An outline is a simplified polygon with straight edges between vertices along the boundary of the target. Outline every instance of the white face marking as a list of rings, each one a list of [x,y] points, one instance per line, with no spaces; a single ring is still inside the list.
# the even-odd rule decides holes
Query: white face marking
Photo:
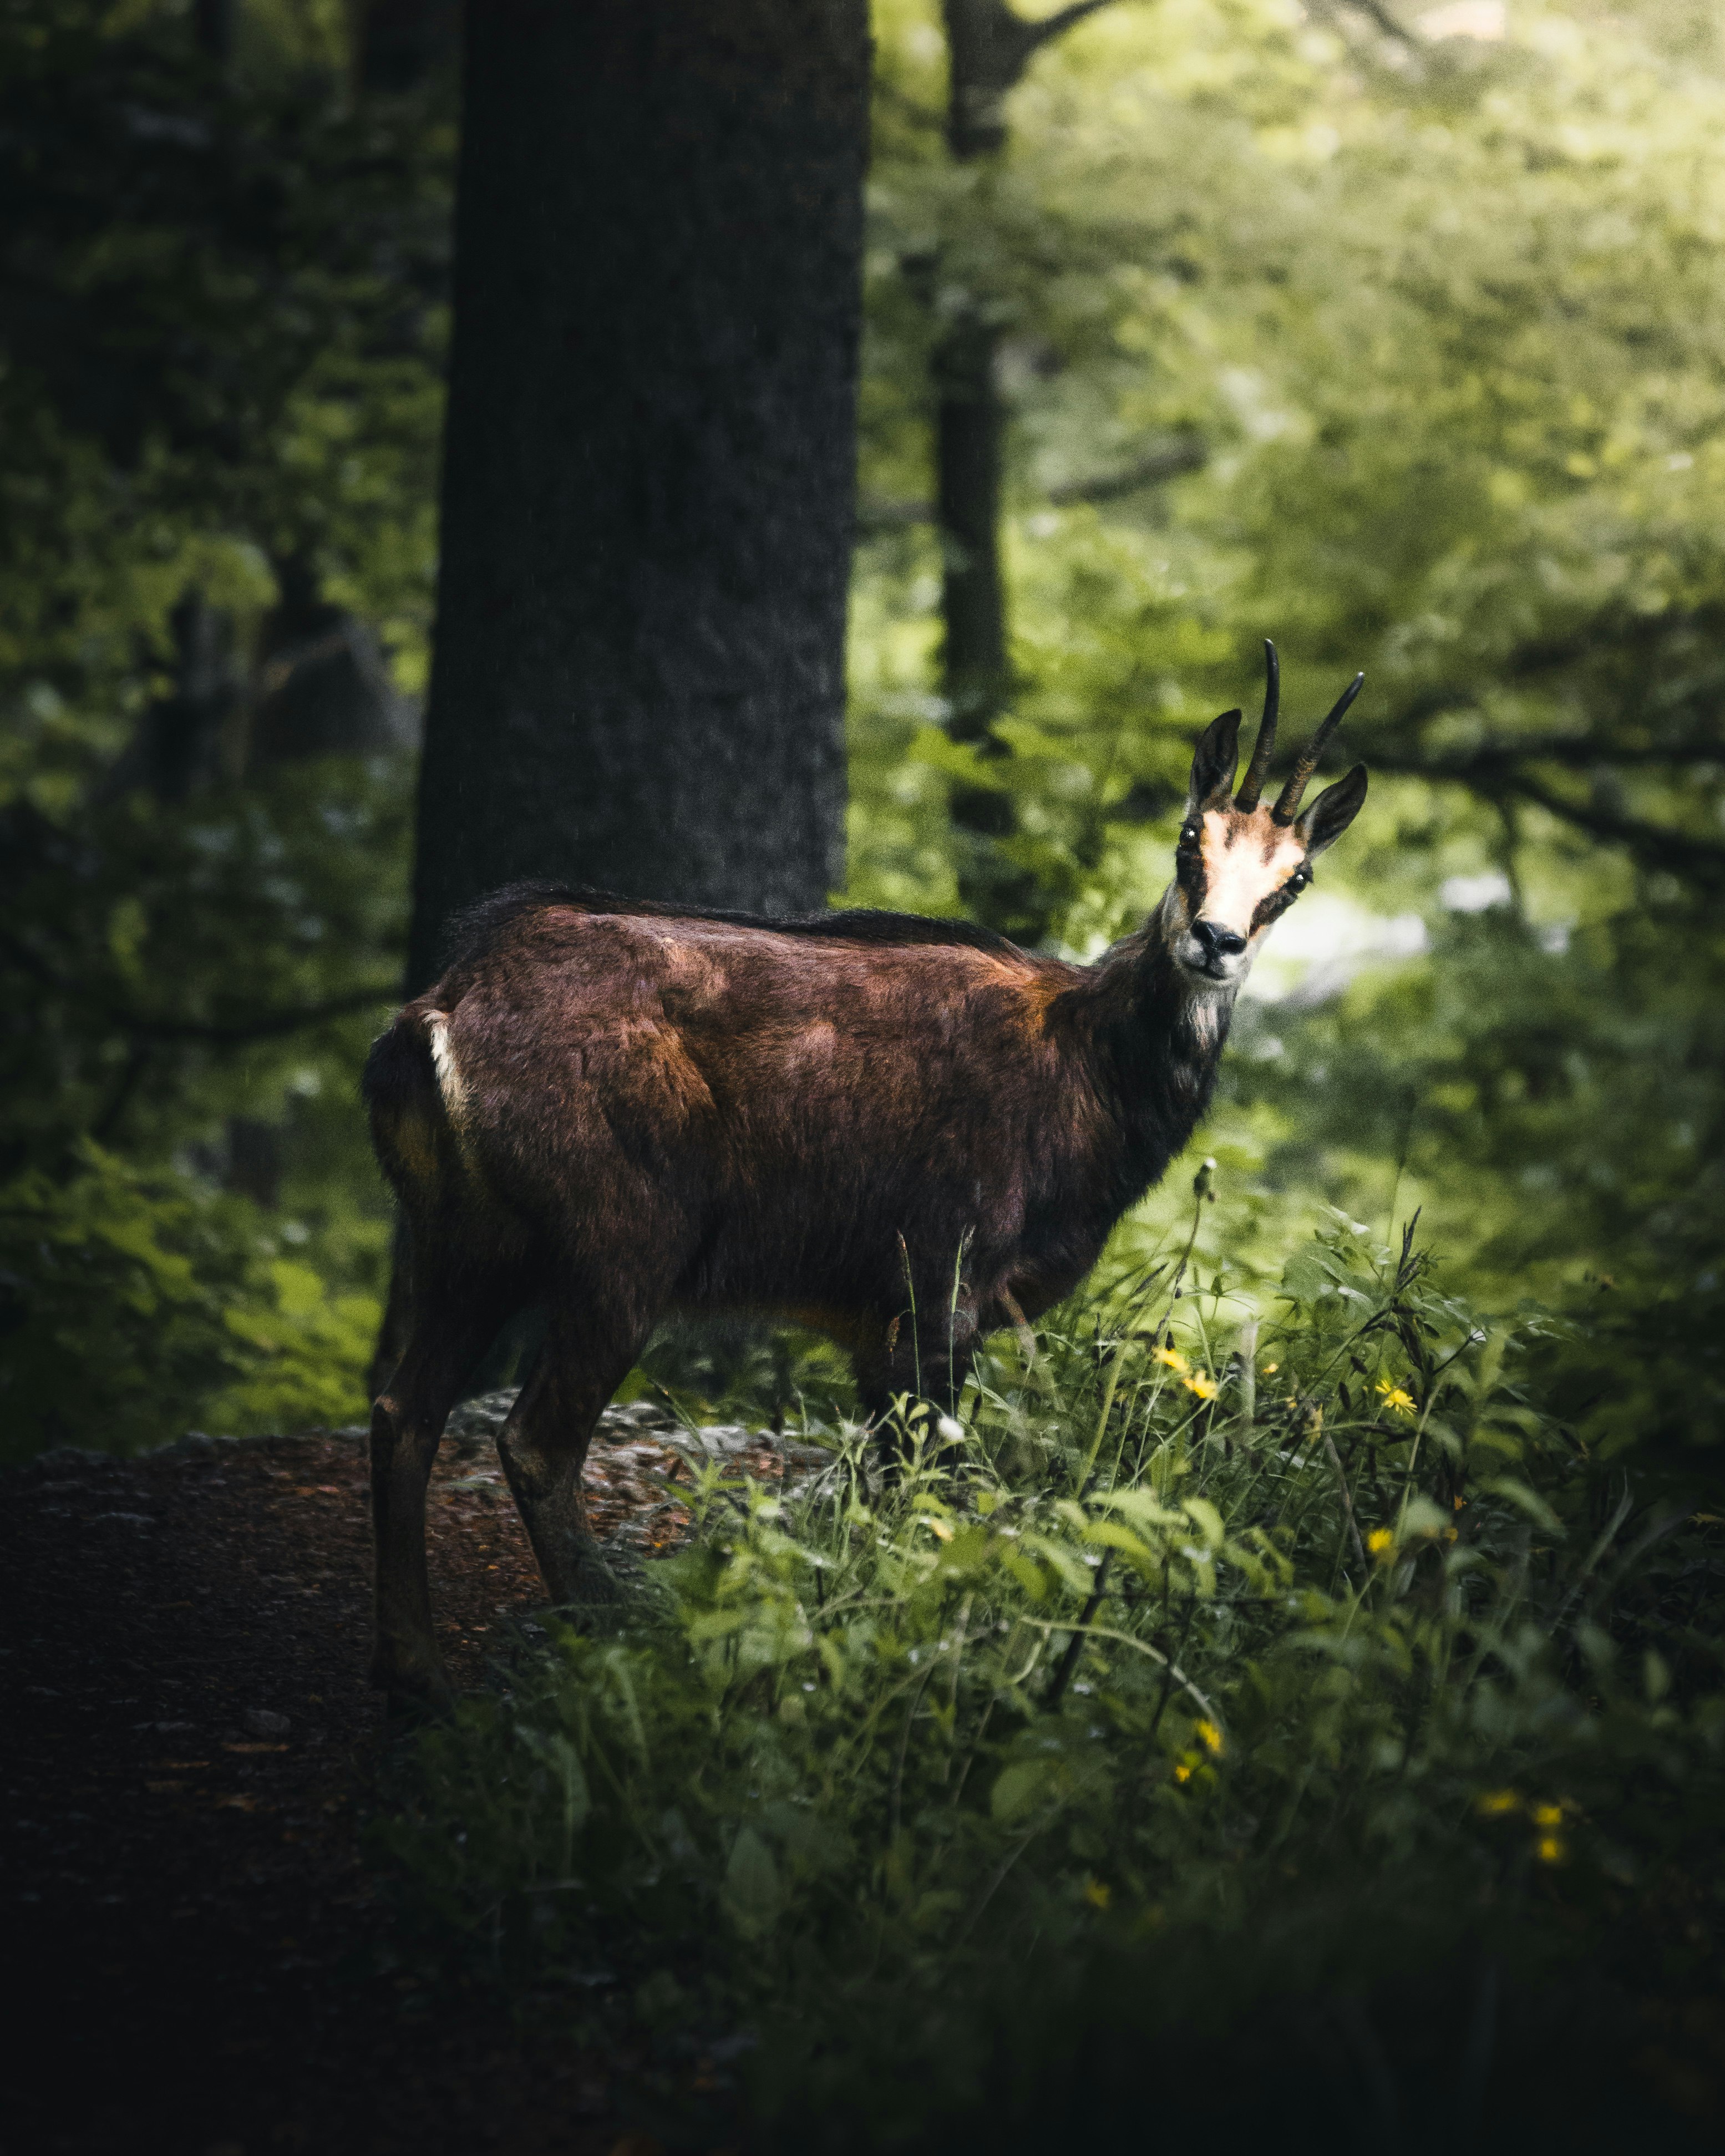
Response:
[[[1305,850],[1291,827],[1276,826],[1268,816],[1242,817],[1210,810],[1203,816],[1201,855],[1205,877],[1202,916],[1241,936],[1250,936],[1252,919],[1260,904],[1281,887],[1305,860]]]
[[[1271,924],[1252,925],[1260,906],[1284,886],[1307,860],[1306,850],[1294,827],[1277,824],[1265,808],[1244,814],[1232,808],[1207,810],[1197,817],[1202,896],[1196,915],[1183,884],[1177,880],[1168,893],[1168,942],[1194,989],[1235,989],[1244,978]],[[1242,940],[1240,949],[1223,950],[1194,932],[1199,918],[1214,931]]]

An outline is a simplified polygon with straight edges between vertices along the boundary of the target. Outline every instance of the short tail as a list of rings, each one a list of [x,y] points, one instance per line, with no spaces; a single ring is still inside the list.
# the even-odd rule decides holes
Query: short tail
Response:
[[[454,1159],[453,1113],[459,1108],[459,1081],[447,1043],[447,1016],[442,1012],[410,1005],[373,1044],[362,1075],[362,1092],[368,1112],[373,1147],[382,1168],[403,1204],[413,1209],[434,1193]]]

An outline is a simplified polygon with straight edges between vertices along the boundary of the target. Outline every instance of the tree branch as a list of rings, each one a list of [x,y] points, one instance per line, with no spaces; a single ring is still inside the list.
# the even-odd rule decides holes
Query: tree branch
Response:
[[[141,1014],[112,1014],[116,1025],[143,1039],[206,1042],[217,1045],[239,1045],[259,1040],[283,1037],[336,1018],[399,1001],[402,993],[398,980],[357,989],[316,1004],[260,1014],[249,1019],[228,1024],[152,1018]]]
[[[1202,468],[1209,460],[1208,445],[1196,434],[1175,437],[1118,470],[1057,485],[1047,490],[1046,501],[1057,506],[1120,500],[1142,489]],[[936,506],[927,501],[862,496],[857,506],[857,526],[864,535],[935,522]]]
[[[1716,737],[1622,742],[1590,734],[1529,735],[1483,743],[1458,757],[1425,756],[1390,748],[1373,751],[1373,758],[1381,768],[1468,784],[1523,764],[1548,762],[1579,771],[1604,766],[1634,767],[1664,767],[1678,769],[1711,764],[1725,767],[1725,743]],[[1446,699],[1440,710],[1465,709],[1471,700]]]
[[[1379,0],[1345,0],[1345,3],[1367,16],[1382,33],[1405,46],[1411,46],[1415,41],[1410,33]]]
[[[1492,743],[1459,757],[1430,757],[1375,746],[1368,752],[1371,767],[1381,772],[1465,787],[1486,801],[1500,804],[1506,796],[1527,802],[1602,841],[1624,845],[1648,867],[1666,869],[1709,891],[1725,890],[1725,844],[1684,833],[1671,826],[1625,814],[1593,802],[1573,799],[1525,767],[1529,760],[1570,760],[1574,765],[1650,764],[1681,762],[1683,756],[1654,747],[1618,750],[1570,738],[1543,742]],[[1693,754],[1692,761],[1721,761],[1725,752],[1716,742]],[[1585,746],[1585,757],[1574,752]]]
[[[1320,20],[1333,23],[1338,11],[1363,14],[1384,34],[1410,50],[1421,42],[1399,22],[1381,0],[1317,0],[1313,10]]]
[[[1067,5],[1050,16],[1023,25],[1025,44],[1024,60],[1020,62],[1019,74],[1036,50],[1062,35],[1106,5],[1112,4],[1112,0],[1073,0],[1073,4]]]
[[[1208,444],[1194,434],[1174,438],[1117,472],[1064,483],[1049,489],[1047,499],[1056,506],[1083,502],[1101,502],[1122,498],[1145,487],[1203,468],[1209,459]]]
[[[259,1014],[245,1019],[222,1022],[160,1017],[108,1004],[95,993],[63,973],[16,935],[0,929],[0,945],[18,968],[52,991],[94,1011],[104,1023],[136,1042],[199,1041],[218,1045],[236,1045],[261,1040],[283,1037],[338,1017],[346,1016],[399,999],[399,983],[379,983],[353,989],[317,1004]]]
[[[1000,150],[1006,138],[1002,100],[1022,78],[1034,54],[1114,0],[1077,0],[1040,21],[1024,18],[1004,0],[942,0],[949,62],[948,139],[954,156],[963,162]]]
[[[1571,801],[1527,773],[1511,772],[1502,781],[1502,788],[1603,840],[1624,845],[1650,867],[1665,869],[1710,891],[1725,890],[1725,844],[1702,839],[1589,803]]]

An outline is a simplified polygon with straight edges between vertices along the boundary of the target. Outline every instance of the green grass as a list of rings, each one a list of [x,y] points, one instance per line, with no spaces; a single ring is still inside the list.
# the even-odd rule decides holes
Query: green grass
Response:
[[[1315,2125],[1339,2101],[1357,2126],[1423,2087],[1445,2131],[1477,2140],[1606,2019],[1715,1988],[1722,1740],[1719,1528],[1681,1491],[1645,1492],[1620,1462],[1599,1466],[1528,1389],[1524,1338],[1482,1326],[1435,1284],[1409,1235],[1394,1251],[1340,1223],[1290,1255],[1279,1298],[1257,1318],[1195,1292],[1178,1252],[1096,1292],[1028,1353],[1009,1339],[951,1418],[909,1408],[906,1471],[884,1485],[855,1428],[813,1426],[831,1465],[788,1497],[710,1468],[696,1485],[692,1540],[651,1572],[631,1620],[604,1637],[565,1630],[404,1759],[399,1804],[381,1830],[421,1934],[599,2033],[619,2014],[685,2046],[752,2035],[754,2116],[763,2144],[852,2149],[1046,2138],[1060,2118],[1223,2119],[1255,2133],[1265,2105]],[[1644,2034],[1613,2055],[1637,2090],[1659,2078]],[[1179,2062],[1209,2058],[1208,2097]]]

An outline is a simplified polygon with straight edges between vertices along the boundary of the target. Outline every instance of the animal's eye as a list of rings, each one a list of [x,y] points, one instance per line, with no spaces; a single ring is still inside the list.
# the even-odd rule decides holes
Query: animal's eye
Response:
[[[1182,827],[1178,834],[1178,844],[1183,848],[1194,846],[1199,843],[1200,834],[1198,826],[1189,823]]]

